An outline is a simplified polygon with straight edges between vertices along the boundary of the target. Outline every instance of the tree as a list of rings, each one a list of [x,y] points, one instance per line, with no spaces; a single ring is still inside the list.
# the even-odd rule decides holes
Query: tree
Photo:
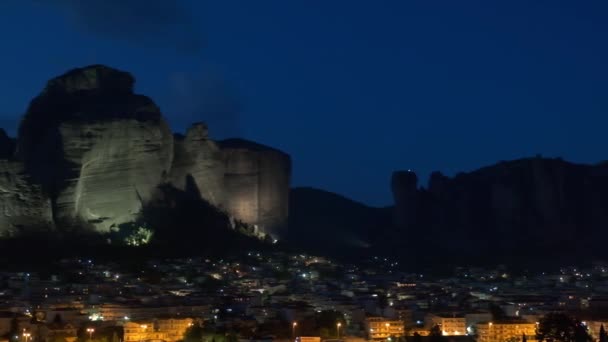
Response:
[[[52,334],[52,337],[48,340],[51,342],[65,342],[67,341],[66,337],[68,337],[66,333],[60,332]]]
[[[575,341],[578,342],[589,342],[593,341],[592,337],[590,335],[586,326],[579,321],[578,320],[575,329]]]
[[[506,315],[503,309],[499,306],[493,303],[489,306],[490,313],[492,314],[494,320],[496,321],[504,319],[506,316]]]
[[[197,324],[195,324],[187,329],[184,335],[183,341],[186,342],[201,342],[203,339],[203,330],[201,326]]]
[[[434,325],[431,329],[429,333],[429,341],[432,342],[443,342],[445,341],[445,337],[444,337],[440,327],[439,325]]]
[[[125,239],[125,243],[130,246],[136,246],[145,245],[149,243],[152,238],[153,234],[152,230],[145,227],[138,227],[135,231],[131,232]]]
[[[330,333],[328,328],[320,328],[319,331],[319,336],[324,339],[328,338],[330,337]]]
[[[342,322],[342,329],[346,328],[345,327],[343,322],[345,321],[344,316],[341,312],[336,311],[332,310],[326,310],[321,312],[316,315],[316,325],[319,330],[325,328],[328,333],[328,337],[330,332],[335,336],[337,329],[336,323]]]
[[[378,307],[382,310],[383,310],[387,307],[389,303],[387,295],[383,293],[379,293],[377,297],[377,301]]]
[[[53,319],[53,323],[56,325],[60,326],[64,323],[63,322],[61,315],[59,313],[55,314],[55,315]]]
[[[538,329],[537,330],[537,339],[540,341],[545,340],[551,342],[586,342],[591,340],[586,327],[579,321],[563,313],[549,313],[540,320]]]
[[[19,323],[15,315],[11,320],[10,322],[9,335],[11,341],[16,340],[14,339],[19,339],[19,335],[20,331],[19,327]],[[14,337],[17,336],[16,338]]]
[[[608,342],[608,335],[605,330],[603,323],[600,328],[599,335],[599,342]]]
[[[442,336],[442,332],[439,326],[440,325],[434,324],[436,325],[432,326],[429,332],[429,336]]]
[[[238,335],[236,334],[237,333],[231,332],[227,334],[226,338],[226,342],[238,342]]]

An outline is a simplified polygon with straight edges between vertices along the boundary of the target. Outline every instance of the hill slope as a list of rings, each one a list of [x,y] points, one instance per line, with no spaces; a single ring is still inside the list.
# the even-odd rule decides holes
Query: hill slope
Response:
[[[318,252],[333,255],[338,255],[362,253],[369,249],[377,239],[383,236],[390,223],[390,209],[370,207],[334,193],[312,188],[291,188],[290,197],[289,229],[286,240],[290,245],[312,252]]]

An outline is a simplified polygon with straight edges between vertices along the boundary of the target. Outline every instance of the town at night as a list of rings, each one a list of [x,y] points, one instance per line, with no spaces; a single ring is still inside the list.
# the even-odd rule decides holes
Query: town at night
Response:
[[[0,56],[0,322],[0,342],[608,342],[608,151],[605,129],[608,125],[608,20],[608,1],[461,0],[4,0],[0,2],[1,51]]]

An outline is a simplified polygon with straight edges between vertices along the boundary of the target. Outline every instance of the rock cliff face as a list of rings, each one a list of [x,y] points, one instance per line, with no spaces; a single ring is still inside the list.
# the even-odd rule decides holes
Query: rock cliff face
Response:
[[[417,238],[434,237],[438,245],[450,250],[489,249],[488,253],[508,253],[556,250],[565,251],[586,244],[590,249],[602,247],[597,243],[607,237],[608,219],[608,164],[582,165],[569,163],[559,159],[528,158],[508,162],[504,162],[469,173],[462,173],[451,179],[435,172],[431,177],[428,189],[417,189],[415,201],[399,201],[395,208],[396,215],[411,223],[406,232],[408,236]],[[411,194],[411,182],[401,182],[398,193]]]
[[[17,155],[24,163],[27,171],[42,187],[51,200],[55,220],[58,224],[89,223],[100,231],[107,231],[111,226],[134,220],[145,203],[150,200],[155,189],[167,176],[172,161],[173,143],[172,135],[157,106],[147,97],[133,93],[134,79],[127,73],[98,65],[71,71],[50,81],[42,93],[32,101],[20,125],[17,146]]]
[[[289,156],[279,151],[250,142],[231,140],[222,143],[222,148],[209,138],[206,125],[201,123],[195,124],[184,135],[174,137],[153,100],[133,92],[134,78],[129,74],[99,64],[71,71],[49,81],[42,93],[32,100],[20,125],[16,143],[0,130],[0,235],[9,235],[23,227],[38,225],[49,227],[87,227],[99,232],[106,232],[123,223],[132,222],[139,218],[144,208],[154,203],[175,203],[166,193],[188,193],[184,198],[196,198],[245,223],[258,226],[262,232],[277,234],[286,226],[290,168]]]
[[[219,142],[225,165],[224,183],[226,200],[224,204],[227,211],[232,214],[239,220],[256,225],[265,232],[276,238],[283,236],[287,223],[288,213],[289,191],[291,161],[288,155],[272,148],[241,139],[230,139]]]
[[[188,179],[191,176],[195,186],[203,199],[207,200],[211,204],[219,207],[223,206],[224,200],[224,162],[222,154],[219,148],[215,142],[209,139],[207,126],[201,122],[193,125],[188,130],[185,136],[176,136],[174,142],[174,155],[173,164],[171,170],[171,181],[174,186],[181,190],[186,190]]]
[[[29,230],[44,229],[52,227],[52,215],[50,201],[43,193],[40,187],[32,184],[28,176],[24,171],[22,163],[12,160],[0,160],[0,237],[10,237],[29,229]]]

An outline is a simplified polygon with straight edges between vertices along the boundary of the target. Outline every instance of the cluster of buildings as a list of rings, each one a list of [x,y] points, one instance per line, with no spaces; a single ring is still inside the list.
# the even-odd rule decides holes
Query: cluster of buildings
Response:
[[[199,326],[206,334],[235,336],[244,341],[298,340],[399,341],[436,335],[447,337],[452,341],[503,342],[534,341],[539,322],[546,313],[563,312],[578,318],[586,324],[592,337],[597,340],[602,325],[608,327],[608,317],[602,314],[608,306],[608,267],[599,265],[583,270],[573,267],[551,272],[512,276],[504,269],[459,268],[449,277],[403,272],[396,261],[374,257],[369,263],[357,265],[343,264],[321,257],[249,251],[229,259],[188,259],[152,260],[131,266],[109,263],[98,263],[93,260],[63,260],[50,269],[39,272],[0,272],[0,335],[10,342],[71,342],[82,341],[127,342],[156,341],[175,342],[183,340],[188,329]]]

